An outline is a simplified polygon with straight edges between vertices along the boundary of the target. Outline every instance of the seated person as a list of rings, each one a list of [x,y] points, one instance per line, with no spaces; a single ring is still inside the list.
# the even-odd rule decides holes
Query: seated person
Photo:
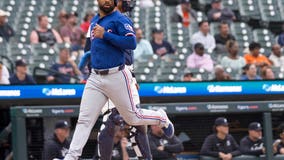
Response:
[[[228,55],[224,56],[221,60],[221,64],[223,67],[228,68],[228,67],[235,71],[238,71],[239,74],[241,74],[242,69],[246,64],[246,62],[244,58],[238,55],[239,53],[239,46],[237,42],[235,41],[229,40],[226,45],[227,51],[228,51]]]
[[[273,146],[273,150],[275,154],[282,154],[283,156],[284,152],[284,123],[283,123],[279,125],[278,130],[279,135],[280,139],[278,139],[274,142]]]
[[[84,33],[78,25],[77,27],[78,19],[78,13],[74,12],[72,12],[68,14],[68,19],[66,24],[61,28],[60,32],[59,32],[64,42],[71,44],[71,51],[77,51],[81,49],[81,36],[86,34],[84,34]]]
[[[235,38],[231,33],[230,35],[230,27],[228,23],[223,21],[219,24],[219,33],[214,35],[214,36],[216,43],[216,49],[217,53],[225,53],[226,51],[226,46],[225,46],[228,41],[233,40],[234,42]]]
[[[191,23],[192,22],[196,21],[197,15],[196,11],[193,9],[192,9],[191,5],[190,0],[181,0],[181,4],[176,6],[176,13],[173,14],[171,18],[172,18],[172,22],[178,22],[183,23],[184,28],[185,27],[189,27]]]
[[[268,58],[260,53],[261,45],[259,43],[253,42],[249,44],[249,49],[250,53],[245,54],[244,57],[246,61],[247,64],[254,64],[258,67],[263,67],[261,66],[269,65],[270,67],[271,63]]]
[[[59,34],[56,30],[52,28],[50,30],[48,27],[48,17],[44,15],[40,15],[39,17],[38,15],[38,27],[34,30],[31,32],[30,39],[31,44],[43,43],[47,43],[48,45],[52,46],[56,43],[61,43],[63,42],[60,35]]]
[[[201,81],[201,79],[197,78],[195,78],[193,73],[189,72],[187,74],[186,72],[183,76],[182,82],[183,80],[183,82],[196,81]]]
[[[273,64],[273,66],[278,67],[284,67],[284,56],[281,51],[281,46],[278,44],[274,44],[271,49],[272,51],[269,57],[269,59]]]
[[[214,72],[215,78],[211,80],[213,81],[224,81],[231,80],[231,78],[229,74],[225,72],[224,68],[220,65],[216,65],[214,69]]]
[[[71,76],[73,77],[77,75],[81,75],[81,73],[78,68],[74,61],[70,58],[70,53],[69,49],[65,48],[61,48],[63,49],[60,49],[59,58],[59,62],[52,65],[50,69],[54,71],[56,73],[50,73],[50,74],[47,78],[48,83],[66,83],[66,84],[70,83],[71,77]]]
[[[244,71],[242,72],[244,72],[240,79],[241,80],[261,80],[262,78],[258,75],[257,74],[257,68],[255,64],[248,64],[244,66],[243,69]]]
[[[9,78],[10,84],[19,84],[23,85],[28,84],[36,84],[36,83],[32,76],[28,74],[27,73],[27,64],[22,58],[21,60],[17,60],[15,63],[16,68],[16,72]]]
[[[247,155],[259,156],[265,153],[264,142],[263,144],[262,135],[262,128],[260,123],[256,122],[252,122],[251,124],[250,122],[248,129],[249,135],[241,139],[240,144],[240,150],[242,154]]]
[[[136,30],[135,28],[136,34],[136,36],[137,46],[135,50],[133,50],[134,54],[134,59],[137,60],[138,60],[142,57],[140,56],[147,55],[153,55],[153,49],[149,41],[143,38],[143,32],[141,28],[137,28]]]
[[[282,25],[282,32],[279,34],[278,39],[279,40],[277,40],[279,45],[282,47],[284,47],[284,22]]]
[[[223,117],[220,117],[215,120],[214,129],[214,133],[206,137],[206,138],[202,146],[200,153],[201,155],[208,156],[216,158],[220,158],[222,160],[232,160],[232,158],[241,154],[239,150],[239,146],[233,137],[229,133],[229,125],[227,119]]]
[[[9,79],[10,75],[8,70],[6,66],[0,61],[0,84],[10,84]]]
[[[56,122],[54,130],[54,134],[44,143],[43,160],[47,160],[62,159],[64,158],[68,151],[70,143],[68,140],[68,139],[70,132],[70,126],[69,126],[67,121],[66,121],[61,120]]]
[[[214,51],[213,50],[215,49],[216,45],[215,39],[210,33],[210,29],[209,22],[205,20],[202,21],[198,23],[199,29],[199,31],[193,34],[191,39],[191,43],[193,47],[196,43],[202,43],[206,50]]]
[[[153,125],[151,126],[148,134],[151,152],[153,157],[153,159],[158,160],[176,160],[175,154],[182,152],[184,149],[182,142],[174,135],[172,138],[168,138],[164,136],[164,133],[161,127],[157,125]]]
[[[194,52],[190,55],[188,56],[187,61],[187,67],[190,68],[202,68],[209,72],[213,71],[213,60],[212,60],[210,55],[209,54],[205,54],[205,49],[202,43],[196,43],[194,47]]]
[[[154,29],[152,32],[152,38],[153,38],[151,42],[151,43],[154,53],[155,54],[159,55],[161,57],[167,54],[175,54],[176,52],[176,51],[169,42],[164,40],[164,35],[163,30],[159,29]]]
[[[8,42],[9,42],[10,38],[14,36],[14,31],[11,26],[7,23],[7,16],[9,15],[8,12],[6,12],[2,10],[0,10],[0,37],[1,37]]]
[[[236,17],[233,11],[228,8],[223,8],[221,2],[223,0],[212,0],[211,3],[211,8],[208,13],[208,18],[209,22],[216,21],[214,22],[218,21],[218,22],[222,21],[226,21],[230,23],[234,20],[236,19]]]
[[[275,75],[271,67],[266,66],[262,68],[261,71],[261,76],[263,80],[274,80],[275,79]]]

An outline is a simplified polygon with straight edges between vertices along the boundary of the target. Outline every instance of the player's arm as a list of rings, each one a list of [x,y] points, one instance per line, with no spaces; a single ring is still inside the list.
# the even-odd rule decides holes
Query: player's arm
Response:
[[[107,40],[115,46],[120,48],[123,49],[129,49],[134,50],[136,47],[136,39],[135,35],[131,34],[130,34],[123,36],[116,35],[112,33],[108,32],[105,32],[104,35],[104,39]]]
[[[183,151],[184,149],[182,142],[175,136],[174,136],[168,141],[171,142],[165,145],[165,150],[172,153],[179,153]]]
[[[126,49],[134,50],[136,47],[136,40],[135,33],[133,29],[131,24],[127,21],[123,22],[117,22],[117,25],[116,23],[118,33],[116,34],[110,32],[106,32],[104,28],[98,24],[93,28],[92,33],[93,34],[95,38],[100,38],[106,40],[113,45],[123,50],[128,50]]]
[[[31,32],[30,39],[31,44],[35,44],[39,43],[39,38],[35,30],[34,30]]]

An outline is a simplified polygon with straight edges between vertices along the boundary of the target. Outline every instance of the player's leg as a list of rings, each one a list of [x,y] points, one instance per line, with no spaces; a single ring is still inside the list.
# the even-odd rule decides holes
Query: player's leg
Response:
[[[112,151],[114,143],[113,139],[114,139],[115,130],[115,126],[119,126],[123,123],[125,123],[122,118],[119,114],[117,110],[114,108],[112,109],[111,109],[104,115],[103,119],[103,123],[101,126],[100,132],[98,136],[98,147],[97,145],[98,153],[98,157],[95,158],[99,158],[103,160],[111,160],[112,155]]]
[[[151,110],[141,109],[134,104],[133,100],[133,96],[131,90],[131,86],[132,76],[129,70],[125,69],[121,71],[110,75],[109,79],[106,80],[106,84],[108,85],[108,89],[106,93],[110,99],[111,99],[126,122],[127,124],[135,126],[140,125],[160,125],[164,128],[165,134],[169,137],[173,136],[174,131],[172,123],[171,123],[166,114],[163,110],[155,111]],[[114,83],[113,79],[117,80]]]
[[[91,75],[86,84],[82,97],[80,107],[80,111],[74,134],[72,140],[68,153],[65,158],[65,160],[77,160],[79,156],[81,156],[83,148],[85,145],[89,137],[89,135],[100,113],[100,111],[107,100],[107,98],[102,92],[96,85],[99,85],[101,82],[97,80],[96,76],[98,75],[91,74]]]
[[[143,126],[136,126],[132,127],[130,134],[132,134],[134,137],[130,139],[130,141],[133,145],[134,150],[137,156],[147,160],[151,160],[152,158],[152,156],[149,144],[149,140],[147,134],[147,126],[145,125]],[[140,104],[140,100],[138,90],[136,84],[137,86],[137,82],[135,78],[136,77],[132,77],[131,85],[131,89],[133,101],[135,105],[139,105]]]
[[[132,126],[130,132],[130,141],[132,144],[134,150],[138,158],[146,159],[147,160],[151,160],[152,158],[151,152],[149,144],[149,142],[147,134],[147,126]]]

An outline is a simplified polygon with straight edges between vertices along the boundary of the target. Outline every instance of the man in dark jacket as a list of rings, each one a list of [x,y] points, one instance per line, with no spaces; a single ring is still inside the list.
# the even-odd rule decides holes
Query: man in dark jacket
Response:
[[[9,15],[9,13],[3,10],[0,10],[0,37],[2,37],[5,41],[9,42],[9,40],[13,35],[14,37],[14,31],[11,26],[7,23],[7,18]]]
[[[151,126],[148,134],[151,151],[154,160],[176,160],[175,154],[182,152],[184,149],[182,142],[175,136],[174,136],[171,138],[166,138],[164,135],[163,131],[160,126],[154,125]]]
[[[240,142],[240,149],[242,153],[242,154],[249,155],[259,156],[265,153],[264,142],[263,144],[262,135],[262,128],[260,123],[256,122],[252,122],[251,124],[250,122],[248,129],[249,135],[243,138]]]
[[[212,134],[207,137],[204,142],[202,146],[200,154],[205,156],[209,156],[219,158],[222,160],[230,160],[234,157],[240,155],[239,147],[234,138],[229,133],[229,128],[227,119],[223,117],[220,117],[215,120],[215,124],[214,127],[215,133]]]
[[[67,139],[69,136],[69,131],[70,133],[68,122],[66,121],[58,121],[55,126],[55,130],[53,136],[45,142],[44,146],[43,157],[42,159],[44,160],[63,159],[64,159],[65,155],[67,154],[70,143]]]

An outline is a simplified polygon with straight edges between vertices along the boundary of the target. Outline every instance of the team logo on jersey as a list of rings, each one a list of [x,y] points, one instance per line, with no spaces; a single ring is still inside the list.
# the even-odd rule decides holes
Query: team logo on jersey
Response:
[[[109,29],[106,31],[112,33],[112,31],[113,30]]]
[[[133,32],[134,32],[133,27],[129,24],[124,24],[125,29],[130,31]]]

